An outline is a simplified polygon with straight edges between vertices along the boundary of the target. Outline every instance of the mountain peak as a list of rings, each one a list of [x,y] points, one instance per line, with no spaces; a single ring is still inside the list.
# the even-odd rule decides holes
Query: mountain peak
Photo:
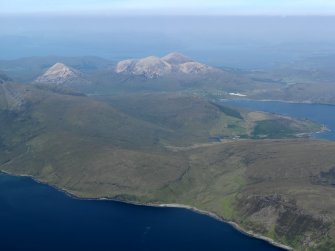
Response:
[[[63,84],[70,81],[80,78],[80,73],[77,71],[73,69],[62,63],[57,63],[52,66],[42,75],[35,80],[35,82],[39,83],[56,84],[56,85]]]
[[[165,61],[171,64],[181,64],[189,62],[193,62],[195,61],[191,59],[180,53],[176,52],[173,52],[161,58]]]
[[[152,78],[170,73],[172,71],[172,67],[169,63],[158,57],[154,56],[151,56],[137,60],[125,60],[118,63],[116,67],[116,72],[119,73],[130,73],[136,75],[143,75],[149,78]]]
[[[44,73],[49,75],[52,74],[62,74],[62,75],[66,76],[70,74],[76,74],[76,71],[72,69],[66,65],[62,63],[56,63],[48,69],[48,70]]]
[[[155,56],[151,56],[141,59],[137,62],[136,67],[134,70],[134,74],[139,75],[144,75],[147,77],[152,78],[170,73],[172,71],[172,67],[171,65],[160,58]]]
[[[140,75],[144,76],[148,78],[154,78],[174,73],[178,74],[179,73],[188,75],[197,74],[197,75],[214,73],[219,71],[219,70],[204,64],[195,61],[177,52],[173,52],[161,58],[154,56],[150,56],[145,58],[139,59],[131,59],[120,61],[117,65],[115,69],[116,73],[124,73],[134,75]]]

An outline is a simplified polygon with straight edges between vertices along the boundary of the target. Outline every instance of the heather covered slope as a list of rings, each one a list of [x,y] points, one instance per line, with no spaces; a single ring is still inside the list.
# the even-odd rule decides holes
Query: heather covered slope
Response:
[[[239,111],[212,103],[200,98],[169,94],[151,95],[141,95],[106,98],[91,98],[83,96],[64,95],[48,91],[31,86],[15,84],[1,84],[0,88],[1,144],[1,162],[17,166],[17,172],[30,174],[47,179],[58,177],[58,181],[63,185],[68,182],[66,177],[80,173],[92,178],[94,185],[91,189],[87,187],[81,192],[94,195],[100,188],[96,184],[99,179],[94,175],[102,175],[109,183],[114,184],[105,172],[124,168],[130,172],[140,172],[147,170],[149,174],[153,175],[151,168],[164,169],[169,169],[173,166],[181,170],[170,173],[175,175],[187,169],[187,165],[168,149],[191,146],[206,143],[212,143],[224,138],[231,139],[238,137],[252,138],[256,136],[254,132],[259,122],[276,120],[289,122],[286,128],[287,134],[280,137],[296,137],[290,133],[294,128],[299,132],[309,132],[319,128],[313,123],[259,113],[241,114]],[[129,179],[128,175],[115,175],[114,179]],[[78,181],[78,176],[75,182],[67,185],[81,184],[84,188],[83,182]],[[142,176],[137,173],[134,177],[141,179]],[[115,190],[111,189],[112,194],[116,194]]]
[[[118,194],[117,186],[136,188],[141,195],[148,187],[141,188],[140,184],[147,184],[149,188],[153,189],[163,181],[163,183],[172,179],[187,167],[176,158],[172,158],[157,147],[158,137],[169,137],[170,132],[155,125],[132,118],[103,103],[84,97],[57,94],[30,87],[18,85],[7,85],[2,87],[0,98],[2,106],[1,113],[1,157],[2,168],[20,174],[28,174],[62,187],[72,188],[79,191],[81,186],[83,194],[97,195],[102,191],[110,191],[114,194]],[[154,180],[152,169],[146,168],[148,162],[159,164],[158,168],[162,172],[164,168],[168,172],[162,176],[162,180]],[[7,100],[13,92],[18,101],[8,104]],[[134,180],[135,176],[138,181],[138,185]],[[131,186],[128,180],[132,179]]]
[[[181,180],[171,184],[158,193],[158,201],[167,198],[164,202],[180,203],[193,205],[199,208],[210,211],[239,223],[245,228],[270,237],[292,246],[299,250],[331,250],[335,247],[334,238],[335,202],[332,198],[335,191],[332,183],[335,160],[334,154],[335,144],[331,142],[296,140],[285,141],[263,140],[229,143],[216,146],[201,148],[189,152],[191,167]]]
[[[174,131],[180,139],[184,139],[186,135],[192,134],[192,138],[196,139],[197,135],[203,135],[203,139],[198,138],[198,141],[205,141],[207,137],[219,139],[246,138],[280,138],[303,137],[308,136],[308,132],[314,132],[320,130],[320,126],[310,121],[304,120],[298,120],[288,117],[256,111],[250,111],[233,108],[216,101],[207,101],[203,98],[191,96],[183,94],[159,93],[147,93],[145,94],[127,95],[106,97],[104,96],[100,98],[126,114],[169,129]]]
[[[130,148],[150,148],[158,146],[172,145],[181,146],[211,142],[212,138],[253,137],[259,121],[286,121],[288,134],[280,136],[288,137],[295,136],[290,134],[293,129],[298,133],[305,132],[310,132],[319,128],[315,124],[262,113],[254,113],[242,114],[236,110],[213,103],[201,98],[175,94],[158,94],[136,95],[117,97],[92,97],[68,95],[56,93],[32,86],[9,83],[0,85],[0,94],[1,114],[8,118],[3,120],[4,130],[11,130],[12,124],[25,131],[28,126],[24,123],[38,123],[42,129],[41,133],[70,133],[80,138],[85,137],[95,138],[99,142],[107,142],[115,146]],[[15,132],[11,133],[8,138],[16,137]],[[2,133],[2,137],[7,137],[7,133]]]

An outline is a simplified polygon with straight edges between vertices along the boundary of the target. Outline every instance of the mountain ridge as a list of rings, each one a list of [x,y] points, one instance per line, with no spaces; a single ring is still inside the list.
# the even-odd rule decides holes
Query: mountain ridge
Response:
[[[201,74],[203,75],[216,72],[220,72],[221,70],[199,62],[193,60],[177,52],[174,52],[160,58],[155,56],[151,56],[143,58],[137,59],[128,59],[120,61],[115,68],[115,72],[121,74],[142,75],[148,78],[155,78],[175,73],[190,75],[191,74]]]

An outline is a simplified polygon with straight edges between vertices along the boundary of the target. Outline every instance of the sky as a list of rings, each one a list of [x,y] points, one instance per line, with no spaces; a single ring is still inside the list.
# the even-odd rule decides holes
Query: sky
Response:
[[[25,57],[54,55],[63,56],[80,56],[93,55],[115,60],[152,55],[161,56],[173,51],[177,51],[209,64],[241,68],[257,67],[262,68],[271,62],[275,63],[289,61],[293,58],[303,55],[335,53],[335,0],[0,0],[0,59],[9,59]]]
[[[0,14],[18,14],[47,13],[51,12],[58,13],[82,13],[95,14],[99,13],[112,14],[180,14],[182,15],[193,14],[216,15],[214,14],[235,15],[335,15],[335,0],[2,0],[0,3]]]

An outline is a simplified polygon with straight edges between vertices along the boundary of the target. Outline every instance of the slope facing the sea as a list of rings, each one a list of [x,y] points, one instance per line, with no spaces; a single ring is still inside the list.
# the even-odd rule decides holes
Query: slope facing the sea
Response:
[[[77,196],[87,198],[108,198],[149,204],[172,203],[185,204],[214,213],[228,220],[232,220],[246,228],[304,250],[308,246],[328,245],[328,240],[334,241],[334,223],[335,202],[329,199],[333,191],[333,174],[335,143],[295,138],[297,133],[309,133],[318,128],[314,123],[263,113],[252,113],[223,106],[198,97],[162,93],[107,97],[91,97],[61,94],[31,86],[9,83],[0,85],[1,124],[0,153],[1,170],[20,175],[27,175],[65,190]],[[277,120],[286,133],[272,135],[268,127]],[[257,128],[262,121],[272,121],[264,127]],[[263,136],[277,138],[260,140]]]

